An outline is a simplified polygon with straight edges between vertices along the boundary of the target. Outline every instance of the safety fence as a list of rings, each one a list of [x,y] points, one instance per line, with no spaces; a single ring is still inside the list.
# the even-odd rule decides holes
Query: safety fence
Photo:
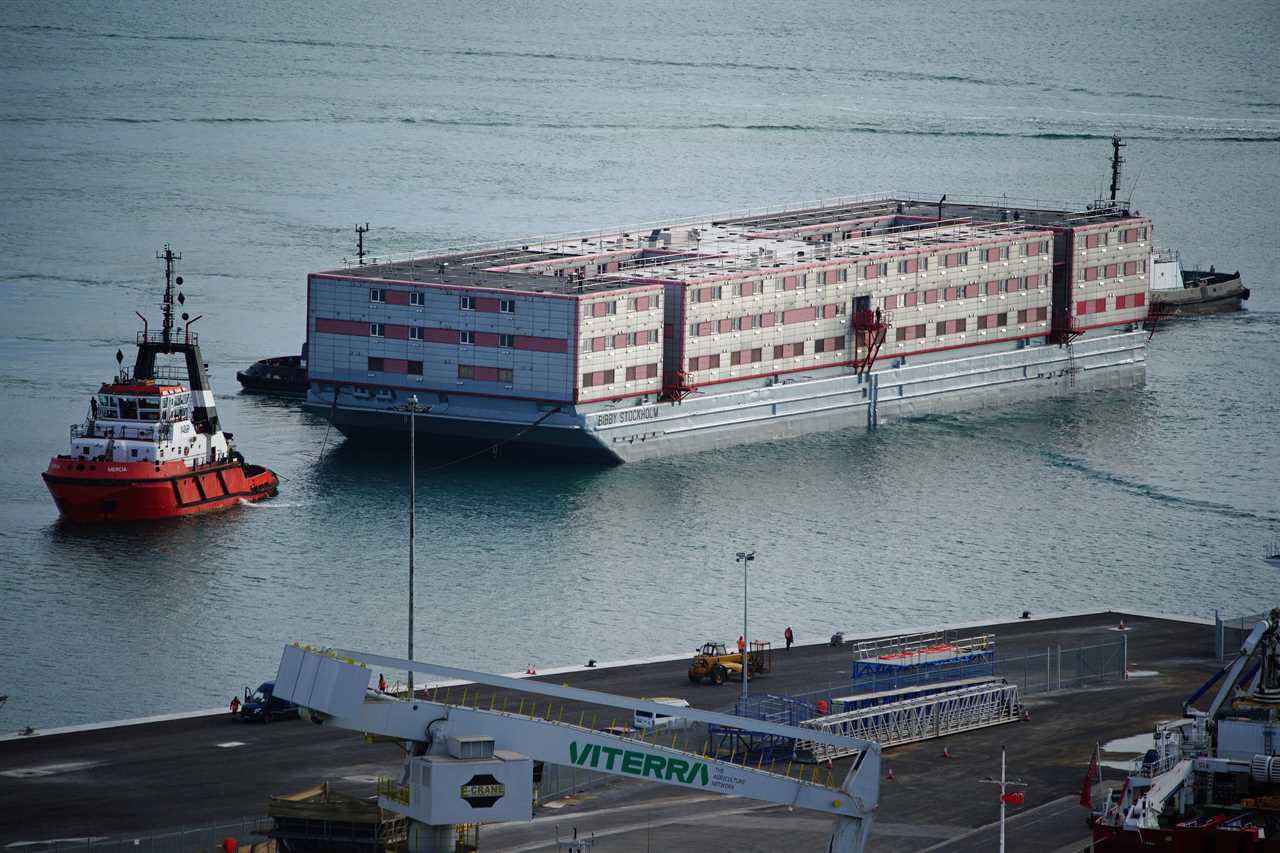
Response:
[[[1016,709],[1024,697],[1053,691],[1083,688],[1125,678],[1127,663],[1127,638],[1122,634],[1112,641],[1075,646],[1054,645],[1037,652],[1003,656],[977,650],[951,663],[932,663],[884,673],[865,673],[859,678],[831,683],[823,688],[783,696],[762,694],[721,710],[734,715],[797,725],[802,719],[836,718],[840,730],[858,728],[858,736],[873,739],[876,731],[898,744],[1016,718]],[[755,758],[755,750],[770,754],[792,747],[744,729],[728,731],[735,737],[731,746]],[[941,690],[956,694],[939,703]],[[969,689],[982,684],[991,689]],[[893,714],[881,713],[893,705]],[[713,732],[712,744],[719,747]]]
[[[1115,639],[1100,643],[1065,647],[1060,644],[1047,646],[1043,650],[1016,655],[993,655],[975,662],[967,659],[952,664],[933,666],[908,674],[895,673],[877,674],[858,679],[833,682],[824,687],[804,692],[789,694],[789,698],[803,701],[821,709],[823,701],[828,709],[840,710],[840,700],[852,694],[873,693],[901,689],[909,685],[948,682],[977,678],[998,678],[1017,686],[1023,697],[1051,691],[1095,686],[1109,680],[1124,679],[1127,659],[1127,638],[1122,634]],[[735,713],[736,707],[723,709],[727,713]]]
[[[540,775],[535,773],[535,805],[540,805],[602,788],[620,781],[620,776],[601,773],[577,767],[546,764],[541,764]]]
[[[1214,614],[1215,624],[1215,653],[1217,660],[1224,661],[1227,657],[1235,655],[1246,637],[1258,622],[1268,618],[1269,613],[1263,613],[1224,618],[1215,610]]]
[[[232,821],[186,826],[145,834],[132,834],[110,838],[82,837],[51,840],[31,848],[53,853],[80,853],[85,850],[94,853],[212,853],[225,850],[224,844],[231,838],[236,853],[275,853],[276,844],[258,833],[269,819],[263,817],[245,817]]]

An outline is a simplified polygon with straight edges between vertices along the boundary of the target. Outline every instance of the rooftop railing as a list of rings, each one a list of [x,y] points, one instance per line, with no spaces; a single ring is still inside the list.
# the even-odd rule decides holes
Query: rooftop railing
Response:
[[[793,212],[896,200],[935,205],[941,194],[910,191],[900,192],[881,191],[863,194],[814,199],[775,205],[692,215],[683,215],[613,226],[571,230],[534,236],[529,238],[447,245],[372,258],[368,265],[379,265],[505,249],[515,246],[538,246],[542,248],[572,240],[603,246],[606,241],[624,233],[634,236],[646,234],[656,229],[663,230],[720,222],[782,215]],[[948,194],[948,204],[1003,208],[1024,208],[1050,211],[1064,214],[1077,213],[1081,216],[1097,216],[1099,211],[1087,212],[1088,204],[1058,200],[1002,195],[966,194]],[[362,265],[345,256],[342,260],[344,269]],[[1125,206],[1118,203],[1108,210],[1122,210]]]

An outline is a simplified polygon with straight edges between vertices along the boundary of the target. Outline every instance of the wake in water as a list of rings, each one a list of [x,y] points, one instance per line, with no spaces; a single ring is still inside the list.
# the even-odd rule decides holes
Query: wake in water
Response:
[[[1230,518],[1257,521],[1269,524],[1280,523],[1280,518],[1258,514],[1216,502],[1170,494],[1149,484],[1127,479],[1106,471],[1099,470],[1080,459],[1070,457],[1052,450],[1041,448],[1040,455],[1052,467],[1074,471],[1094,481],[1117,487],[1129,493],[1162,503],[1187,507],[1217,514]]]
[[[259,509],[295,509],[304,508],[306,505],[299,503],[284,503],[273,501],[264,501],[252,502],[245,499],[241,498],[239,502],[241,506]]]

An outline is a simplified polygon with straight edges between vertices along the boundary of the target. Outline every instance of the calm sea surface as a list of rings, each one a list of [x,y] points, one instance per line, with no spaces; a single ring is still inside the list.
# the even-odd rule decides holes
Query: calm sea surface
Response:
[[[740,579],[733,552],[753,547],[752,620],[771,637],[791,623],[802,642],[831,633],[1080,608],[1132,607],[1200,614],[1250,612],[1279,603],[1280,575],[1258,558],[1280,529],[1280,300],[1276,219],[1280,203],[1280,8],[1272,0],[1054,3],[1016,0],[686,4],[468,2],[359,4],[336,2],[6,2],[0,31],[0,570],[0,731],[207,707],[274,673],[281,645],[294,639],[395,652],[404,647],[407,473],[403,450],[360,451],[295,404],[239,393],[233,371],[261,356],[297,351],[304,335],[304,276],[352,254],[352,225],[368,220],[370,246],[385,253],[879,190],[1089,200],[1105,185],[1111,133],[1127,138],[1126,192],[1186,260],[1241,269],[1254,293],[1247,312],[1171,326],[1153,340],[1145,388],[607,469],[476,464],[420,474],[419,656],[501,671],[668,653],[739,633]],[[177,247],[225,422],[248,459],[272,465],[285,479],[276,501],[197,520],[111,530],[62,526],[39,476],[136,330],[135,309],[156,316],[161,267],[152,256],[166,241]]]

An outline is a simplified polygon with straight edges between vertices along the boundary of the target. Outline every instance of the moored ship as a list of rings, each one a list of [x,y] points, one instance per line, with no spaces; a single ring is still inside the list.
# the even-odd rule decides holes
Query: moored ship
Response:
[[[180,334],[174,330],[174,261],[180,257],[166,246],[162,257],[166,266],[163,328],[153,333],[145,324],[137,339],[137,357],[132,372],[123,367],[123,352],[116,352],[120,369],[114,380],[103,384],[91,401],[87,420],[70,428],[71,452],[53,457],[43,478],[63,516],[72,521],[137,521],[189,515],[233,506],[243,501],[260,501],[277,493],[278,477],[265,467],[247,464],[235,449],[232,434],[222,431],[196,335],[189,328],[194,321],[183,315],[186,325]],[[185,363],[185,386],[178,377],[178,369],[158,364],[158,356],[181,355]]]
[[[872,427],[899,419],[1144,382],[1151,220],[1121,203],[1048,206],[1002,199],[937,201],[913,195],[881,194],[861,198],[654,224],[352,265],[308,276],[308,408],[327,417],[350,438],[378,440],[406,429],[405,402],[415,394],[424,406],[412,421],[437,449],[493,446],[579,460],[630,461],[856,426]]]
[[[237,380],[245,390],[284,395],[304,395],[307,389],[306,348],[304,344],[302,354],[272,357],[258,360],[247,368],[236,373]]]
[[[1208,271],[1183,269],[1177,252],[1169,250],[1157,250],[1152,255],[1151,310],[1153,317],[1160,318],[1239,311],[1250,295],[1249,289],[1244,286],[1239,272],[1221,273],[1211,266]]]
[[[1184,702],[1183,718],[1156,724],[1152,745],[1120,788],[1111,790],[1101,808],[1092,813],[1093,847],[1099,853],[1118,851],[1247,851],[1265,853],[1280,851],[1280,740],[1276,736],[1280,697],[1280,610],[1274,610],[1254,625],[1234,659]],[[1204,711],[1194,706],[1204,696],[1212,697]]]

